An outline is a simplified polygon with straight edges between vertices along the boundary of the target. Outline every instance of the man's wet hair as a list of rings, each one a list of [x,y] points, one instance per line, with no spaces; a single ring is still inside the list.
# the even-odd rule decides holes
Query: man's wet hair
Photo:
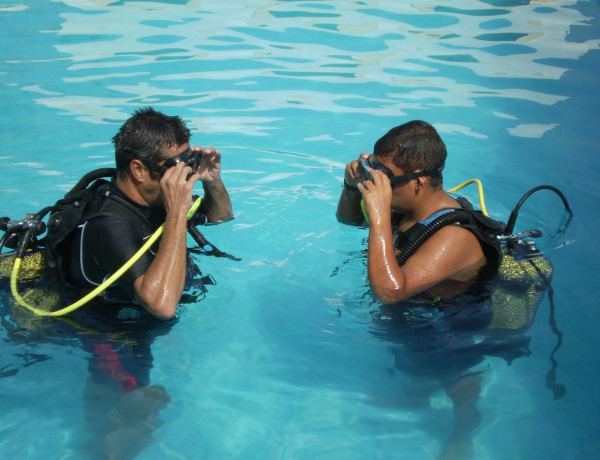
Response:
[[[121,127],[112,140],[115,148],[115,161],[118,174],[124,174],[127,170],[131,161],[137,158],[147,158],[155,163],[166,159],[166,149],[173,146],[180,146],[190,141],[190,131],[185,122],[178,116],[168,116],[149,107],[136,110],[133,114]]]
[[[446,146],[437,132],[429,123],[419,120],[414,120],[393,128],[376,142],[374,148],[374,154],[379,157],[390,158],[392,163],[407,173],[414,172],[431,168],[445,160],[447,155]],[[443,178],[441,173],[433,176],[430,182],[432,188],[438,188],[442,186]]]

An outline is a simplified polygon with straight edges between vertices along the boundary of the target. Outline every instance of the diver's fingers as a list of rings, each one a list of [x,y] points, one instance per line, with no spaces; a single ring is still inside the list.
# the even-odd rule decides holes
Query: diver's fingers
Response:
[[[391,186],[389,177],[384,173],[378,170],[372,170],[371,173],[373,177],[373,181],[374,185],[378,187],[382,187],[386,188]]]

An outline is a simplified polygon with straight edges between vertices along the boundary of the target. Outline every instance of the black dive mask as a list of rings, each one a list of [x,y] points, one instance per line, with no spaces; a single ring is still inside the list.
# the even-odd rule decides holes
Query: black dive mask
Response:
[[[418,172],[409,173],[396,176],[395,177],[391,170],[384,165],[378,162],[374,166],[371,162],[371,159],[361,158],[360,160],[362,169],[363,179],[373,181],[373,177],[371,171],[373,169],[379,170],[388,176],[391,185],[407,182],[418,177],[430,176],[432,177],[440,175],[445,163],[443,160],[431,168]]]
[[[194,151],[189,148],[188,149],[177,155],[165,161],[164,165],[160,165],[146,158],[140,158],[143,164],[151,170],[157,173],[162,177],[167,170],[168,169],[174,166],[178,163],[183,162],[192,169],[192,174],[198,170],[202,156],[202,151]]]

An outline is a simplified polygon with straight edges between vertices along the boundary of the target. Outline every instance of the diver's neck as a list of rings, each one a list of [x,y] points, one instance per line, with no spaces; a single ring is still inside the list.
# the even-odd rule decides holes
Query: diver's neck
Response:
[[[144,198],[139,189],[127,176],[124,178],[118,175],[115,180],[115,184],[119,189],[122,192],[131,200],[136,203],[145,206],[151,206]]]
[[[419,221],[426,219],[439,210],[449,208],[460,207],[460,204],[449,195],[441,188],[436,190],[421,191],[410,208],[405,210],[403,221],[408,224],[413,224]]]

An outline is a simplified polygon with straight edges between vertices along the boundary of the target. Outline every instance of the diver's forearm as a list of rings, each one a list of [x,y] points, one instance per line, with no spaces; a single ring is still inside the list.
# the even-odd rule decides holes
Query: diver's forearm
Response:
[[[396,260],[395,254],[392,241],[392,233],[390,225],[378,225],[372,223],[370,226],[368,244],[368,273],[369,283],[373,293],[378,300],[385,303],[394,303],[410,296],[406,289],[405,277]]]
[[[210,223],[218,223],[228,221],[233,219],[232,203],[228,191],[220,178],[210,182],[203,182],[203,186],[205,194],[202,201],[202,208],[205,215],[206,215]]]
[[[336,214],[337,220],[342,223],[352,225],[359,225],[363,223],[365,219],[364,218],[361,207],[362,194],[357,188],[355,189],[350,187],[344,186],[339,199]]]
[[[175,314],[185,284],[186,270],[186,250],[187,221],[185,213],[169,213],[166,218],[165,227],[157,254],[145,274],[139,277],[134,284],[135,296],[137,301],[152,314],[161,318],[171,318]]]

